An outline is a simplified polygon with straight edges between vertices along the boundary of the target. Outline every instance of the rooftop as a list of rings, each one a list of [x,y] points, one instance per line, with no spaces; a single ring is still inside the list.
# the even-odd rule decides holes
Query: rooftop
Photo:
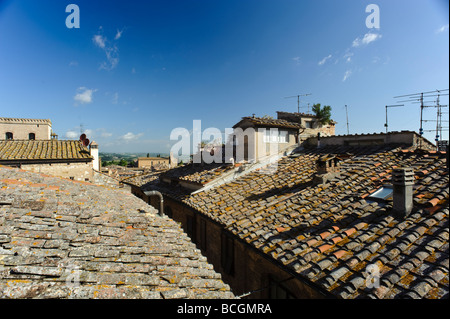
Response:
[[[303,127],[298,123],[292,122],[286,120],[280,119],[265,118],[255,117],[243,117],[241,121],[234,125],[233,128],[239,127],[243,122],[249,122],[254,125],[256,126],[263,127],[275,127],[284,128],[299,129]]]
[[[91,160],[92,158],[87,148],[78,141],[76,140],[0,140],[0,162],[19,161],[38,161],[43,160],[47,161],[68,160]]]
[[[84,182],[77,182],[25,171],[0,165],[0,298],[213,298],[234,298],[228,285],[223,283],[220,276],[185,234],[177,223],[166,217],[159,216],[156,210],[131,194]]]
[[[416,150],[398,145],[383,144],[379,145],[332,145],[319,148],[306,148],[279,160],[276,171],[270,174],[265,167],[220,186],[193,194],[179,186],[167,185],[158,178],[141,186],[143,190],[156,189],[194,209],[217,222],[236,236],[272,259],[276,263],[294,275],[313,282],[331,295],[342,298],[405,298],[449,298],[448,276],[449,262],[448,185],[449,179],[445,153]],[[404,219],[397,218],[392,212],[392,200],[374,201],[369,196],[386,184],[391,184],[392,168],[405,166],[414,168],[415,177],[413,212]],[[340,174],[325,184],[313,184],[317,161],[323,155],[336,156],[341,159]],[[380,288],[371,288],[366,287],[367,267],[372,264],[377,265],[380,272]]]

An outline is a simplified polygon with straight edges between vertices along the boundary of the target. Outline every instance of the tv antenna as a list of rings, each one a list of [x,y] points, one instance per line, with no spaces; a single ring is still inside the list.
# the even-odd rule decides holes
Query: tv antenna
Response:
[[[443,94],[440,92],[444,92],[450,90],[448,89],[444,89],[442,90],[437,90],[417,93],[398,96],[394,97],[395,98],[405,98],[407,99],[403,101],[399,101],[399,102],[403,102],[420,103],[420,122],[419,135],[422,137],[424,133],[423,125],[423,121],[424,122],[428,121],[423,119],[423,112],[424,108],[433,107],[438,107],[438,111],[440,107],[433,105],[425,105],[424,102],[424,98],[435,97],[439,100],[439,96],[448,95],[448,92],[447,94]],[[419,145],[419,149],[421,146],[422,140],[420,138]],[[438,133],[435,134],[438,135]]]
[[[347,132],[347,135],[349,135],[349,127],[348,114],[347,105],[345,105],[346,115]]]
[[[300,113],[300,97],[312,95],[311,93],[306,93],[308,94],[299,94],[294,96],[284,97],[287,98],[292,98],[297,97],[298,113]]]
[[[385,125],[384,125],[386,129],[386,133],[388,133],[388,108],[391,107],[397,107],[404,106],[404,104],[399,104],[395,105],[385,105],[386,113],[386,120]]]

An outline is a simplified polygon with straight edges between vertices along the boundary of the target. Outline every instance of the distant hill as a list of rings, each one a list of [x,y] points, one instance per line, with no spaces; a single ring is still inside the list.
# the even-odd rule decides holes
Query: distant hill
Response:
[[[99,155],[102,161],[115,161],[123,159],[129,161],[133,161],[137,159],[139,157],[145,157],[148,155],[151,157],[157,157],[158,155],[161,157],[168,157],[169,155],[170,154],[160,153],[116,153],[104,152],[100,152]]]

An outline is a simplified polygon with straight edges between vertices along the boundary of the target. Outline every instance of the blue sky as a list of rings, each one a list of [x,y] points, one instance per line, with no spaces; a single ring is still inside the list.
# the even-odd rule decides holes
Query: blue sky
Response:
[[[193,120],[202,120],[202,128],[215,127],[222,131],[238,122],[241,118],[252,114],[276,116],[276,111],[297,111],[297,100],[286,96],[312,93],[301,100],[301,112],[307,112],[307,104],[319,103],[332,106],[332,118],[337,121],[336,134],[347,133],[345,104],[348,108],[350,133],[385,132],[385,105],[398,104],[394,96],[449,88],[449,13],[448,0],[372,0],[368,1],[344,0],[165,0],[158,1],[0,0],[0,117],[50,118],[60,139],[77,139],[81,131],[100,144],[100,151],[167,152],[176,141],[170,141],[169,136],[173,128],[182,127],[192,130]],[[389,130],[419,130],[419,104],[405,103],[403,107],[389,109]],[[67,28],[65,8],[70,2],[78,5],[80,12],[80,28]],[[365,7],[375,3],[380,9],[380,29],[367,28]],[[436,119],[436,108],[425,109],[424,119]],[[426,122],[424,129],[435,129],[435,122]],[[433,142],[435,132],[426,132],[426,136]],[[443,96],[440,104],[448,104],[448,96]]]

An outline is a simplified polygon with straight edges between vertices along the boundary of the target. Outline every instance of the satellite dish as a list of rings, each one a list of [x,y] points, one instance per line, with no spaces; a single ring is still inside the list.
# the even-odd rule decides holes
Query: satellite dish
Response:
[[[84,133],[80,135],[80,141],[84,141],[86,138],[86,133],[85,135]]]
[[[85,138],[82,142],[83,142],[83,145],[87,147],[90,143],[89,139]]]

